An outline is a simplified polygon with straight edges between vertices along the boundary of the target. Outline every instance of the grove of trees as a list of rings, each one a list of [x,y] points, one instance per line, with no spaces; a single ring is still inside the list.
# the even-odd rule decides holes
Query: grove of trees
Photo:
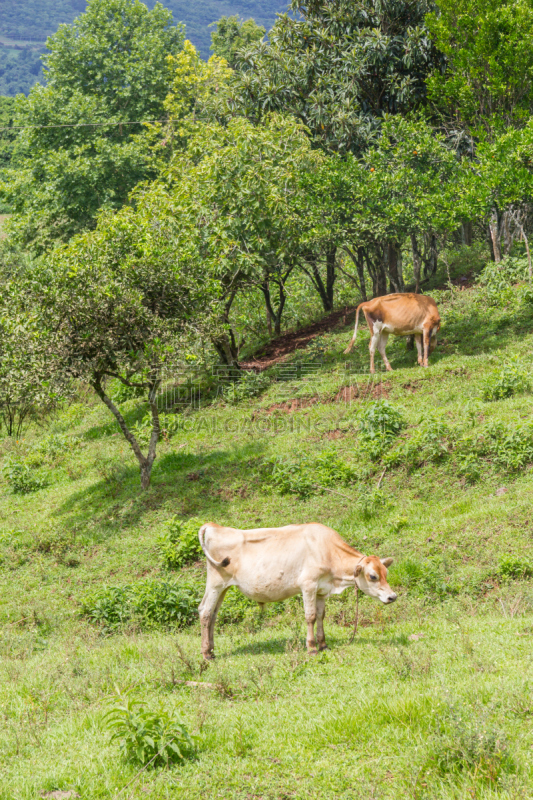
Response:
[[[193,358],[194,341],[202,340],[204,357],[238,370],[242,346],[278,334],[297,319],[298,298],[314,298],[325,313],[350,296],[351,300],[400,291],[420,291],[436,271],[438,255],[449,241],[486,242],[496,263],[520,246],[528,255],[532,212],[533,141],[531,68],[533,12],[517,0],[415,1],[294,0],[268,34],[252,21],[223,17],[212,31],[212,57],[205,62],[163,5],[150,10],[138,0],[90,0],[85,13],[50,37],[45,62],[47,82],[17,101],[14,120],[25,129],[11,139],[1,174],[0,199],[12,212],[3,258],[3,316],[21,326],[28,356],[20,370],[36,410],[44,381],[49,397],[65,395],[76,381],[89,384],[116,419],[139,462],[143,487],[148,485],[160,431],[155,395],[166,363]],[[145,454],[106,387],[111,378],[145,394],[152,421],[149,451]],[[13,355],[7,346],[0,354],[0,387],[12,367]]]

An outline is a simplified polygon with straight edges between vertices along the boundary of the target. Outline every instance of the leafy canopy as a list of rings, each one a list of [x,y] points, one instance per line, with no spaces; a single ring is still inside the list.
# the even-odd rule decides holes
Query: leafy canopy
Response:
[[[215,24],[215,30],[211,34],[211,50],[218,56],[224,58],[231,68],[235,68],[238,62],[238,52],[249,45],[262,40],[266,32],[264,27],[257,25],[252,18],[244,21],[240,20],[238,15],[223,16]]]
[[[279,17],[269,35],[269,42],[252,46],[241,56],[240,73],[236,78],[235,105],[250,116],[258,119],[266,112],[274,110],[292,113],[308,127],[314,140],[325,148],[343,152],[361,152],[369,143],[385,114],[402,114],[426,102],[426,75],[440,63],[441,57],[430,38],[424,22],[425,16],[433,7],[428,0],[389,0],[385,4],[367,0],[293,0],[289,9],[296,13],[294,17],[285,14]]]
[[[166,57],[177,54],[183,46],[183,27],[173,25],[171,13],[158,2],[151,11],[138,0],[90,0],[86,11],[70,25],[64,25],[46,42],[49,50],[45,59],[47,86],[34,86],[27,100],[19,99],[19,123],[31,126],[20,137],[18,145],[18,166],[0,187],[0,191],[15,213],[12,229],[15,241],[42,251],[58,239],[66,240],[83,229],[94,227],[98,209],[121,207],[132,188],[140,181],[155,175],[148,145],[142,135],[143,121],[161,118],[164,114],[164,102],[171,84]],[[60,127],[81,123],[92,123],[81,127]]]
[[[427,24],[435,44],[446,56],[446,70],[433,72],[428,82],[429,95],[432,100],[448,118],[473,131],[479,128],[486,131],[511,125],[521,125],[529,118],[533,101],[533,6],[523,0],[439,0],[438,9],[427,16]]]

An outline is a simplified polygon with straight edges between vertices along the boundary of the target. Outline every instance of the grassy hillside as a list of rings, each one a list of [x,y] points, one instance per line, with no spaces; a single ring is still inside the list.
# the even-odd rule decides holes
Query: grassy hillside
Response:
[[[290,358],[293,374],[274,369],[264,381],[248,379],[248,399],[227,393],[199,409],[165,417],[165,433],[148,492],[140,493],[136,463],[107,413],[87,391],[43,428],[29,431],[20,441],[3,440],[0,497],[1,602],[0,691],[3,716],[0,798],[28,799],[72,790],[83,798],[387,798],[526,798],[532,781],[532,576],[533,420],[529,382],[533,308],[523,284],[495,294],[464,279],[432,292],[444,318],[438,347],[423,371],[400,339],[390,341],[388,353],[395,372],[368,378],[368,332],[364,329],[349,360],[342,355],[352,328],[339,326]],[[361,551],[396,558],[389,580],[401,596],[390,608],[362,598],[358,638],[350,644],[355,599],[350,591],[328,602],[325,631],[331,650],[313,658],[305,654],[303,610],[297,598],[264,613],[235,594],[225,600],[215,637],[217,660],[208,666],[201,662],[199,628],[193,609],[205,576],[202,560],[171,570],[176,522],[192,519],[248,527],[314,520],[333,526]],[[174,709],[196,737],[197,755],[178,767],[143,770],[122,758],[107,726],[105,713],[123,702],[125,692],[161,716]],[[143,408],[133,399],[123,401],[124,412],[142,428]],[[382,423],[372,439],[369,410],[380,409]],[[405,426],[395,433],[388,423],[399,415]],[[464,275],[470,265],[467,257],[452,274]]]
[[[71,23],[76,16],[85,10],[86,0],[3,0],[0,18],[0,95],[14,96],[18,93],[27,93],[33,84],[42,78],[40,57],[47,37],[55,32],[61,23]],[[237,14],[246,19],[252,17],[268,31],[274,22],[276,14],[286,10],[287,4],[282,0],[198,0],[192,3],[181,0],[170,0],[162,4],[172,10],[175,21],[185,23],[187,36],[207,59],[210,55],[211,33],[209,25],[225,15]],[[148,0],[147,5],[152,9],[156,0]]]

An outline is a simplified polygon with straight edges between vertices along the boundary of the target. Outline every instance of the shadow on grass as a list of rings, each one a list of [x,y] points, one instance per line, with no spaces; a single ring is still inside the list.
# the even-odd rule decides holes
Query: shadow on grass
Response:
[[[265,446],[264,442],[256,440],[240,447],[217,450],[207,454],[196,454],[173,452],[165,454],[155,462],[150,489],[143,492],[140,486],[140,476],[138,467],[117,464],[116,469],[87,488],[74,493],[54,512],[54,516],[63,520],[76,529],[90,535],[96,541],[103,541],[122,530],[137,526],[146,513],[175,501],[174,513],[185,516],[203,515],[214,516],[221,514],[232,498],[224,490],[224,485],[232,478],[243,474],[243,467],[261,456]]]

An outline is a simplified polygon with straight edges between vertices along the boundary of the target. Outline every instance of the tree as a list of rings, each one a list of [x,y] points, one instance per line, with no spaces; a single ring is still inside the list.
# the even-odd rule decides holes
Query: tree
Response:
[[[10,165],[15,141],[17,134],[17,130],[12,130],[14,123],[16,98],[0,97],[0,129],[5,129],[0,131],[0,172]]]
[[[368,0],[293,0],[290,7],[296,16],[280,15],[269,35],[269,42],[255,45],[240,53],[239,70],[234,79],[233,107],[253,119],[259,120],[265,112],[274,110],[295,115],[308,129],[314,145],[330,152],[361,156],[377,137],[383,120],[389,115],[405,114],[426,104],[426,77],[441,64],[442,58],[429,36],[424,17],[433,7],[431,0],[388,0],[382,4]],[[325,311],[333,308],[333,288],[336,274],[337,254],[333,245],[322,252],[321,267],[315,257],[307,267],[309,275],[321,298]],[[387,253],[386,268],[393,282],[397,272],[398,253],[394,242],[380,244],[378,258],[381,262],[383,247]],[[380,263],[377,273],[380,294],[387,290],[382,279],[386,265]]]
[[[237,366],[237,346],[229,323],[231,309],[237,293],[247,287],[256,287],[264,296],[266,308],[276,332],[280,332],[281,318],[286,300],[286,281],[300,259],[302,237],[308,224],[301,210],[306,208],[300,196],[302,174],[312,175],[322,157],[319,152],[313,152],[302,126],[292,118],[272,115],[256,126],[242,118],[231,119],[226,126],[214,123],[198,125],[195,137],[191,139],[187,150],[181,158],[175,160],[169,172],[173,196],[182,208],[188,207],[187,218],[201,236],[203,254],[209,258],[220,286],[223,305],[221,320],[223,328],[212,340],[222,360],[233,366]]]
[[[19,124],[32,125],[20,135],[18,146],[19,166],[0,187],[3,196],[14,212],[12,235],[16,241],[40,251],[46,250],[57,240],[65,240],[81,230],[94,227],[99,208],[121,208],[132,188],[140,181],[155,176],[153,161],[143,130],[143,122],[164,117],[164,102],[169,90],[171,78],[166,59],[182,50],[183,27],[173,25],[171,12],[158,3],[151,11],[138,0],[90,0],[85,11],[70,25],[63,25],[47,42],[48,52],[44,57],[47,86],[34,86],[27,100],[20,99]]]
[[[509,126],[523,126],[530,116],[533,106],[533,6],[520,0],[439,0],[438,9],[428,15],[427,24],[436,47],[446,56],[446,69],[433,72],[428,81],[429,98],[443,114],[449,128],[462,128],[472,136],[484,131],[489,137]]]
[[[441,124],[459,149],[475,160],[478,146],[482,141],[494,143],[506,130],[523,127],[529,119],[533,106],[533,8],[520,0],[462,0],[456,2],[442,0],[437,11],[428,16],[427,23],[436,46],[446,55],[446,69],[431,75],[428,81],[428,93]],[[510,212],[497,203],[496,193],[495,202],[486,219],[493,258],[496,262],[501,259],[502,245],[507,252],[509,245]]]
[[[163,370],[168,362],[186,351],[188,337],[204,335],[216,305],[217,286],[210,277],[207,262],[199,257],[197,232],[186,225],[179,206],[156,184],[148,192],[135,196],[136,207],[126,207],[116,214],[107,211],[100,218],[96,230],[76,236],[69,245],[54,250],[44,266],[34,270],[28,282],[28,294],[38,310],[40,329],[46,333],[49,357],[56,374],[87,382],[114,416],[139,463],[142,488],[148,487],[160,432],[157,396]],[[144,392],[152,419],[151,436],[146,456],[118,407],[108,393],[105,382],[113,377],[127,386]]]
[[[425,15],[433,8],[429,0],[389,0],[381,4],[368,0],[293,0],[290,7],[296,16],[280,15],[270,33],[268,43],[256,44],[240,55],[240,70],[235,79],[234,104],[252,118],[260,118],[264,113],[274,110],[294,114],[309,130],[314,143],[328,151],[360,153],[370,144],[386,114],[403,114],[423,104],[426,99],[426,77],[442,61],[424,25]]]
[[[264,27],[257,25],[253,19],[241,20],[238,15],[228,16],[223,16],[215,24],[215,30],[211,34],[211,49],[215,55],[224,58],[230,67],[234,69],[238,63],[238,52],[256,42],[261,42],[266,32]]]
[[[362,296],[366,296],[365,265],[370,275],[374,295],[386,294],[388,277],[391,291],[405,291],[399,255],[406,240],[413,245],[415,256],[414,272],[417,291],[421,280],[421,261],[419,247],[420,237],[427,231],[446,232],[456,228],[465,208],[462,198],[471,177],[471,164],[459,161],[442,136],[436,136],[432,128],[421,120],[408,121],[396,116],[383,122],[380,136],[360,159],[350,154],[343,158],[337,155],[330,156],[313,177],[313,186],[308,187],[308,204],[322,215],[321,229],[349,256],[355,267],[357,277],[348,275],[358,287]],[[395,272],[391,268],[391,246],[396,253]],[[313,227],[316,236],[321,226],[315,221]],[[388,264],[388,276],[384,268]]]

